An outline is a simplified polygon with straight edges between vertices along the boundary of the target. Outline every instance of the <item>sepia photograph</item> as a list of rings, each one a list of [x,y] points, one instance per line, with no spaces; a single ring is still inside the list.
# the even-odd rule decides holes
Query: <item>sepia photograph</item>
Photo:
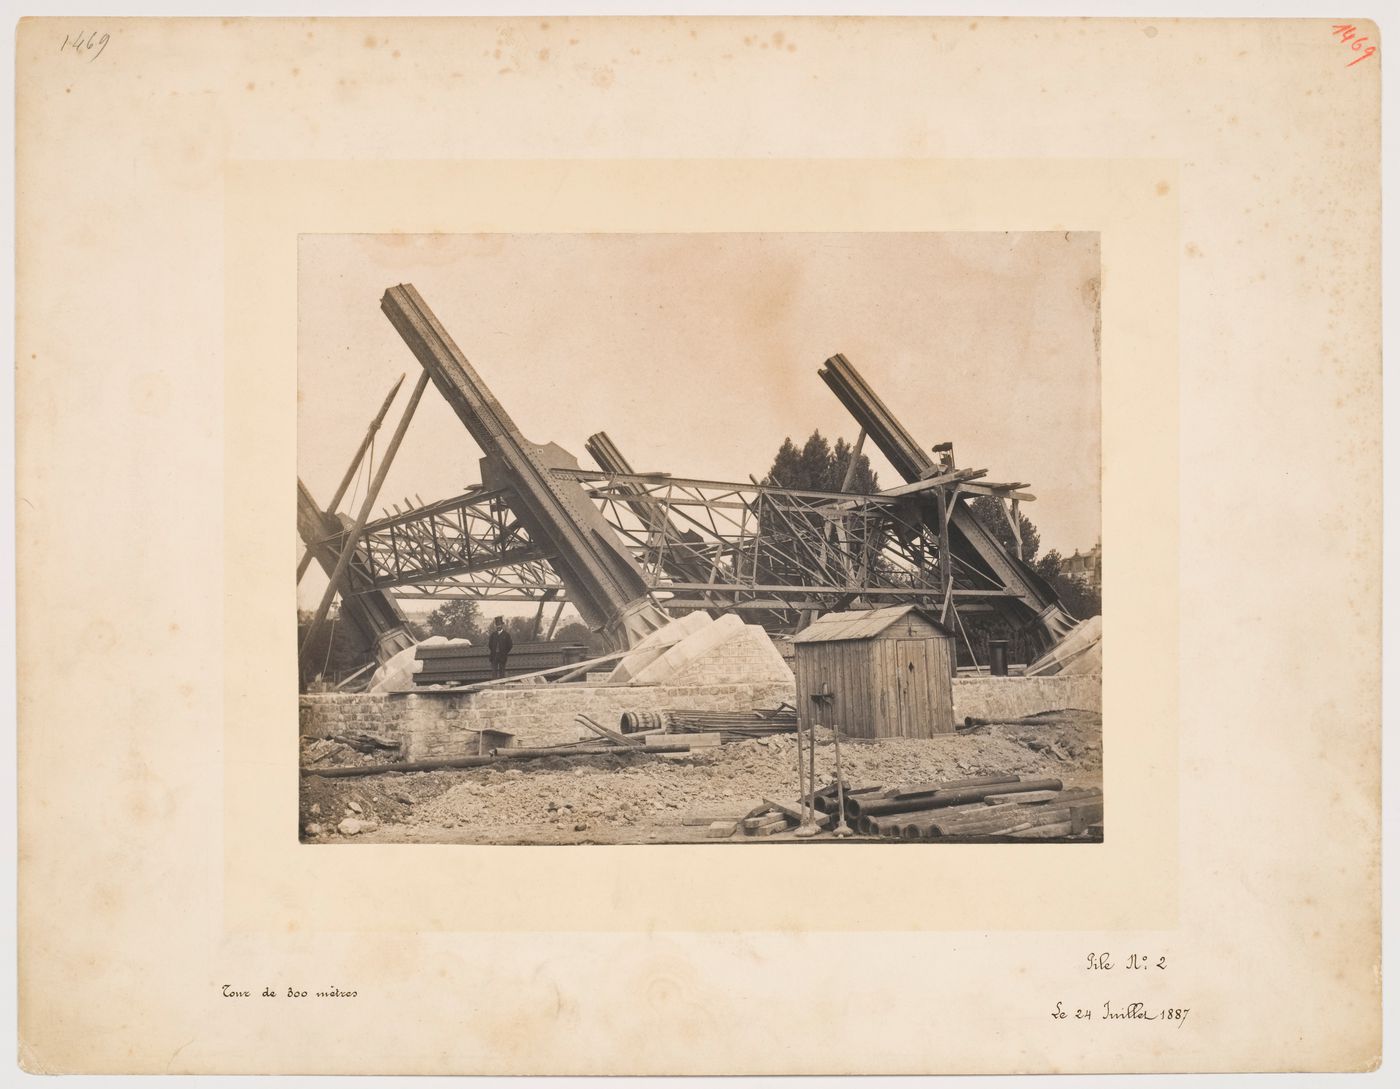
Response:
[[[1102,780],[1099,302],[1099,236],[1078,232],[855,234],[302,236],[298,256],[298,665],[300,680],[300,833],[303,843],[413,842],[495,844],[869,842],[1101,842],[1105,831]]]

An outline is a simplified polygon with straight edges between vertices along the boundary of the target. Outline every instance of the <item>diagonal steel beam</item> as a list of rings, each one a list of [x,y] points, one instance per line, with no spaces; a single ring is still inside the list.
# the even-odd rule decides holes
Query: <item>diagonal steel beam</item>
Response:
[[[534,540],[551,554],[550,562],[568,589],[569,596],[591,627],[600,631],[617,648],[631,645],[670,620],[650,599],[642,570],[577,484],[555,477],[537,445],[528,441],[412,285],[389,287],[380,302],[383,311],[481,449],[511,484],[509,503]]]

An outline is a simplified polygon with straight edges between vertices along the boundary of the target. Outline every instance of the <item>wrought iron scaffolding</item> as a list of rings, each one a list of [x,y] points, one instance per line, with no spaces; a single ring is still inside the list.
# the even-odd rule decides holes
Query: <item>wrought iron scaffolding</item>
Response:
[[[932,484],[911,495],[869,495],[597,470],[554,469],[559,478],[578,483],[629,550],[644,574],[648,594],[669,612],[715,608],[765,611],[775,626],[784,626],[796,611],[841,609],[862,598],[874,604],[917,603],[938,608],[955,601],[959,609],[978,608],[1015,595],[998,582],[994,573],[943,548],[936,527],[931,532],[924,511],[934,494],[951,509],[963,500],[961,483]],[[507,505],[509,491],[475,488],[459,496],[389,516],[364,526],[351,581],[352,593],[387,591],[399,596],[530,602],[555,599],[565,588],[550,566],[551,553],[537,545]]]

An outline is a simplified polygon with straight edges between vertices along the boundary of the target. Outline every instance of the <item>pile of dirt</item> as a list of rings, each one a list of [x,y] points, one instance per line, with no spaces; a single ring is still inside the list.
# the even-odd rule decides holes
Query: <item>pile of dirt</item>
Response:
[[[301,737],[300,766],[306,768],[314,767],[361,766],[389,762],[397,758],[396,753],[385,751],[371,753],[363,752],[337,739]]]
[[[551,758],[476,768],[346,779],[304,778],[302,824],[317,823],[328,836],[345,816],[420,830],[457,829],[479,842],[497,841],[530,828],[583,840],[592,834],[615,840],[617,833],[678,824],[689,813],[743,814],[765,798],[792,800],[798,796],[796,736],[785,734],[698,750],[681,756],[639,755]],[[1102,761],[1101,730],[1097,716],[1033,725],[998,725],[930,740],[886,739],[871,743],[842,739],[841,752],[844,777],[851,783],[906,785],[995,774],[1061,778],[1067,788],[1100,785]],[[818,780],[830,781],[836,764],[830,731],[819,731],[816,761]]]
[[[421,772],[402,775],[386,775],[346,778],[323,778],[315,776],[302,776],[299,813],[302,839],[314,839],[337,834],[342,821],[348,820],[379,825],[410,823],[417,807],[454,786],[458,772]],[[357,828],[353,834],[370,829]]]

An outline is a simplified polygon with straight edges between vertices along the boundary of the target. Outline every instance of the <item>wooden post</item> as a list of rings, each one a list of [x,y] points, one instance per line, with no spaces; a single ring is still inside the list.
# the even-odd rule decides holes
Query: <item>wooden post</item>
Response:
[[[337,509],[357,471],[373,437],[376,433],[405,377],[402,373],[389,392],[377,414],[372,421],[336,491],[333,496],[325,513],[333,515]],[[297,585],[305,573],[313,557],[313,550],[309,545],[297,568],[296,579]]]
[[[358,517],[343,539],[339,558],[317,611],[302,643],[302,654],[314,640],[325,620],[332,602],[353,556],[359,539],[396,453],[429,380],[429,373],[425,369],[421,374],[395,432],[386,450],[380,466],[367,492]]]
[[[955,485],[952,490],[953,495],[951,500],[945,488],[939,487],[936,493],[938,505],[939,529],[939,567],[941,579],[941,589],[946,597],[951,597],[952,573],[952,556],[950,544],[950,505],[956,498],[957,490]]]
[[[1019,500],[1015,499],[1008,500],[1004,495],[999,499],[1008,521],[1015,545],[1014,552],[1017,560],[1023,560],[1023,549],[1022,538],[1019,523]]]

